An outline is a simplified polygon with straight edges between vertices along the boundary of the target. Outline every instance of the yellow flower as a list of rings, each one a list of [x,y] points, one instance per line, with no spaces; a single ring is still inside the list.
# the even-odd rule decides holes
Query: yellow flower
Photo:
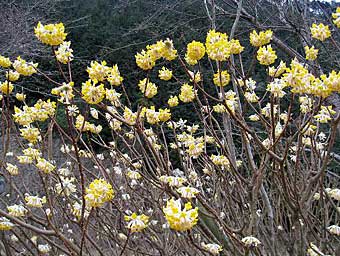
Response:
[[[179,98],[181,101],[186,103],[191,102],[194,100],[195,96],[194,87],[186,83],[181,86],[181,90],[180,93]]]
[[[34,30],[35,34],[40,41],[46,44],[54,46],[61,44],[66,38],[66,34],[67,35],[64,31],[65,29],[63,23],[54,24],[42,25],[40,21]]]
[[[165,122],[169,120],[171,118],[171,114],[169,109],[165,108],[167,109],[159,109],[159,113],[158,117],[161,122]]]
[[[8,72],[6,72],[6,79],[10,80],[8,81],[14,82],[18,80],[20,76],[20,74],[16,71],[11,70]]]
[[[89,77],[92,81],[96,82],[100,81],[101,82],[105,81],[109,67],[106,66],[106,61],[101,61],[103,62],[99,63],[96,61],[91,61],[90,66],[91,67],[87,67],[86,71],[88,72],[89,76]]]
[[[266,45],[268,46],[263,46],[258,49],[257,54],[257,59],[260,63],[262,65],[269,65],[275,62],[276,58],[277,58],[276,53],[272,48],[271,45]]]
[[[226,61],[230,56],[230,45],[228,41],[228,37],[226,33],[217,32],[214,30],[210,30],[207,35],[206,40],[206,45],[205,43],[207,53],[209,58],[213,60],[222,61]]]
[[[250,32],[250,43],[255,47],[260,47],[267,44],[271,41],[273,33],[271,30],[262,31],[258,34],[254,29],[251,34]]]
[[[244,244],[244,245],[250,248],[251,247],[256,247],[262,243],[256,238],[252,236],[248,236],[241,239],[243,240],[241,240]]]
[[[336,12],[331,14],[333,15],[332,16],[334,20],[333,21],[334,24],[339,28],[340,28],[340,7],[337,7]]]
[[[159,70],[159,75],[158,75],[161,80],[167,81],[171,79],[172,77],[172,71],[168,69],[163,66],[161,70]]]
[[[15,61],[14,60],[13,66],[16,71],[20,74],[24,76],[30,76],[35,73],[37,72],[36,69],[38,66],[38,64],[37,63],[29,62],[28,63],[23,59],[22,59],[19,55]]]
[[[340,92],[340,72],[337,72],[333,70],[329,73],[328,77],[326,74],[320,76],[320,77],[325,85],[330,89],[335,92]]]
[[[16,217],[24,217],[26,215],[27,211],[27,210],[24,206],[20,205],[14,205],[10,206],[7,206],[7,209],[9,213],[9,215]]]
[[[105,89],[103,84],[100,84],[97,86],[96,87],[94,81],[92,84],[91,80],[87,80],[86,82],[82,84],[82,97],[87,103],[92,104],[97,104],[101,102],[104,99],[105,95]]]
[[[218,69],[218,72],[214,74],[213,81],[216,86],[220,86],[224,87],[224,86],[228,85],[228,84],[230,81],[230,76],[227,70],[221,71],[221,73]]]
[[[313,39],[314,38],[318,40],[323,41],[330,37],[331,36],[331,32],[328,25],[324,25],[323,23],[318,24],[313,23],[311,28],[310,28]]]
[[[227,157],[223,155],[211,155],[210,160],[211,158],[211,160],[215,165],[219,166],[223,169],[225,169],[229,170],[230,168],[230,163]]]
[[[161,176],[159,179],[162,183],[167,184],[171,187],[180,187],[187,181],[186,178],[173,176]]]
[[[142,50],[141,53],[137,53],[135,56],[137,66],[144,70],[148,70],[152,69],[155,65],[155,61],[152,57],[150,52],[148,51]]]
[[[189,199],[197,197],[196,196],[196,194],[200,193],[198,192],[200,191],[195,188],[191,187],[186,186],[188,187],[181,187],[177,189],[177,192],[181,194],[181,197]]]
[[[139,215],[136,214],[138,213],[133,213],[129,216],[130,215],[125,215],[124,218],[124,220],[128,222],[127,226],[126,226],[132,233],[136,232],[140,232],[146,228],[149,220],[149,217],[143,214]]]
[[[166,219],[169,224],[170,228],[175,230],[178,231],[186,231],[192,229],[192,227],[196,225],[198,221],[198,209],[197,207],[193,209],[191,204],[190,202],[186,203],[183,209],[182,208],[180,199],[176,200],[172,199],[167,202],[167,206],[163,208],[163,211]]]
[[[10,220],[5,217],[0,217],[0,230],[2,231],[6,231],[11,230],[14,226],[15,225],[11,222],[10,221]]]
[[[214,243],[207,243],[209,244],[202,243],[202,247],[213,255],[218,255],[222,249],[223,251],[222,246],[219,245]]]
[[[240,54],[244,49],[244,47],[240,44],[239,40],[233,39],[229,42],[230,52],[230,54]]]
[[[67,83],[63,82],[62,86],[57,87],[52,89],[51,92],[53,95],[57,95],[61,97],[57,100],[65,104],[70,104],[72,99],[74,98],[73,90],[74,82],[71,82]]]
[[[40,132],[39,132],[38,128],[35,128],[28,126],[24,128],[22,128],[20,129],[21,135],[24,139],[28,140],[30,143],[34,144],[41,140]]]
[[[91,207],[100,207],[106,202],[108,202],[112,200],[114,196],[114,192],[112,186],[104,180],[102,179],[96,179],[92,182],[91,182],[88,188],[86,188],[86,193],[85,198],[87,206],[88,205]]]
[[[48,161],[46,159],[42,158],[38,158],[37,161],[36,167],[41,171],[45,173],[46,174],[48,174],[54,170],[55,170],[56,167]]]
[[[12,63],[9,58],[5,57],[1,55],[0,56],[0,66],[4,68],[9,68],[12,64]]]
[[[157,86],[153,83],[149,81],[150,80],[146,78],[144,79],[139,81],[139,82],[138,86],[141,91],[144,95],[145,97],[150,98],[154,97],[157,93]]]
[[[278,77],[282,75],[286,70],[286,63],[282,61],[280,61],[280,64],[276,67],[272,67],[274,66],[269,67],[269,72],[268,70],[269,76],[277,78]]]
[[[57,50],[55,51],[56,59],[60,62],[64,64],[66,64],[71,61],[73,60],[73,51],[70,47],[71,43],[70,41],[66,41],[59,45],[59,46]]]
[[[130,170],[127,174],[128,178],[135,180],[141,179],[142,177],[140,173],[139,172]]]
[[[192,82],[197,83],[201,81],[201,75],[199,71],[195,72],[193,72],[189,70],[188,71],[190,78],[190,82]]]
[[[310,47],[309,46],[305,46],[304,48],[306,56],[306,60],[314,61],[317,57],[318,53],[319,50],[314,48],[314,46]]]
[[[13,176],[17,176],[19,173],[18,167],[15,165],[8,163],[6,165],[6,169],[9,173],[9,174]]]
[[[107,74],[107,80],[111,85],[118,86],[122,83],[123,79],[124,78],[120,76],[120,73],[117,64],[115,65],[113,65],[113,67],[108,69]]]
[[[315,120],[320,123],[328,123],[328,121],[332,120],[332,114],[333,116],[336,112],[332,109],[332,106],[321,106],[321,110],[319,111],[317,115],[314,116]]]
[[[185,55],[186,60],[190,60],[187,62],[191,65],[198,63],[196,62],[198,61],[204,57],[205,53],[205,48],[202,42],[193,41],[187,45],[187,50],[186,57]]]
[[[179,103],[178,97],[176,96],[171,96],[168,100],[168,104],[170,107],[174,107],[178,105]]]
[[[0,84],[0,90],[3,94],[7,94],[7,95],[11,93],[13,91],[14,87],[12,83],[8,81],[6,81],[1,83]]]
[[[45,196],[41,198],[37,196],[35,196],[25,195],[25,197],[26,205],[30,207],[41,208],[42,208],[43,204],[47,203],[46,202],[46,198]]]

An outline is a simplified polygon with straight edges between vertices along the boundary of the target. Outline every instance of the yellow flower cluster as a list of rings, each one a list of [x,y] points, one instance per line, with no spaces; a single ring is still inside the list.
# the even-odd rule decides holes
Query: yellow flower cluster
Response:
[[[187,183],[187,179],[182,177],[172,176],[162,176],[158,179],[163,183],[169,185],[171,187],[181,187],[186,181]]]
[[[26,214],[27,213],[27,209],[22,205],[10,205],[12,206],[7,206],[7,208],[9,215],[13,216],[14,217],[24,217]]]
[[[338,28],[340,28],[340,7],[337,7],[336,11],[337,12],[333,13],[332,12],[333,22]]]
[[[36,121],[38,121],[42,122],[48,119],[49,117],[54,115],[55,113],[56,106],[56,102],[50,101],[49,99],[46,101],[42,101],[41,99],[37,101],[37,103],[32,107],[24,106],[22,110],[16,107],[14,107],[14,111],[15,113],[13,115],[14,121],[20,125],[26,126]]]
[[[39,157],[37,160],[36,166],[38,169],[46,174],[48,174],[54,170],[55,170],[56,167],[51,163],[45,159]]]
[[[12,64],[12,63],[8,57],[3,57],[5,56],[0,55],[0,66],[4,68],[9,68]]]
[[[171,79],[172,77],[172,71],[168,69],[163,66],[161,70],[159,70],[159,78],[162,80],[167,81]]]
[[[187,51],[185,56],[185,60],[186,60],[188,64],[193,65],[197,64],[198,61],[204,57],[205,53],[205,48],[203,43],[195,41],[193,41],[187,45]]]
[[[18,80],[20,76],[20,75],[17,71],[9,70],[10,71],[6,72],[6,79],[7,79],[12,82],[14,82]]]
[[[34,30],[35,34],[40,41],[46,44],[54,46],[61,44],[66,38],[67,34],[64,32],[65,30],[63,23],[53,24],[42,25],[42,24],[43,23],[39,22]]]
[[[130,215],[125,215],[124,218],[125,221],[128,222],[126,227],[133,233],[136,232],[140,232],[146,228],[149,220],[149,217],[143,214],[139,215],[136,214],[138,213],[133,213],[129,216]]]
[[[26,205],[30,207],[38,208],[42,208],[43,204],[47,203],[46,202],[46,198],[45,196],[41,198],[39,196],[35,196],[27,195],[25,197]]]
[[[169,61],[174,60],[177,56],[177,50],[174,48],[173,43],[170,39],[166,39],[165,41],[161,40],[154,44],[146,46],[146,50],[142,50],[141,53],[137,53],[135,56],[137,66],[142,69],[144,70],[148,70],[152,69],[155,65],[157,60],[163,58]]]
[[[332,120],[332,114],[333,116],[336,112],[332,109],[332,106],[321,106],[321,110],[319,111],[317,115],[314,116],[315,120],[320,123],[328,123],[328,121]]]
[[[12,92],[14,88],[13,84],[10,82],[6,80],[7,81],[5,81],[1,83],[0,84],[0,91],[4,94],[8,95],[8,94],[12,93]]]
[[[218,255],[223,249],[221,248],[223,247],[219,245],[214,243],[207,243],[209,244],[202,243],[202,247],[206,250],[213,255]]]
[[[102,129],[102,127],[101,125],[95,126],[95,125],[90,123],[87,121],[85,121],[85,119],[82,115],[78,115],[76,119],[75,126],[79,131],[90,132],[96,134],[100,133]]]
[[[272,38],[273,33],[271,30],[261,31],[258,34],[254,29],[250,34],[250,43],[255,47],[260,47],[264,45],[269,44]]]
[[[121,76],[117,65],[113,65],[112,68],[108,67],[106,61],[101,61],[103,62],[99,63],[96,61],[91,61],[90,66],[91,67],[87,67],[87,71],[89,75],[89,78],[96,83],[97,82],[103,82],[106,80],[112,85],[118,86],[122,83],[123,79]]]
[[[17,176],[19,173],[18,167],[15,165],[8,163],[6,165],[6,169],[9,173],[9,174],[13,176]]]
[[[262,65],[269,65],[275,62],[275,61],[277,57],[276,52],[272,49],[271,45],[266,45],[268,46],[262,46],[258,49],[257,54],[257,59],[260,63]]]
[[[19,56],[18,56],[16,60],[13,62],[13,66],[16,71],[21,75],[26,76],[30,76],[35,73],[37,72],[36,69],[38,66],[38,64],[36,63],[31,62],[27,62]]]
[[[274,66],[269,67],[268,73],[270,77],[274,77],[276,78],[282,75],[286,70],[286,63],[282,61],[280,61],[280,64],[276,67],[272,67]]]
[[[209,58],[213,60],[220,61],[226,61],[230,56],[230,45],[228,41],[228,35],[225,33],[217,32],[214,30],[210,30],[207,35],[206,40],[206,45],[205,43],[207,53]]]
[[[89,80],[88,80],[84,83],[82,83],[82,88],[81,93],[82,91],[82,97],[87,103],[92,104],[97,104],[101,102],[105,97],[105,91],[104,84],[102,84],[102,83],[97,86],[96,87],[96,82]]]
[[[189,199],[194,198],[197,196],[195,195],[199,193],[199,189],[198,191],[197,189],[192,187],[187,186],[185,187],[181,187],[177,189],[177,191],[181,196],[181,197]]]
[[[190,85],[186,83],[181,86],[179,98],[182,102],[187,103],[192,102],[194,99],[195,98],[195,94],[193,86]]]
[[[56,95],[60,97],[58,100],[59,101],[62,103],[66,104],[70,104],[72,100],[74,97],[73,90],[74,82],[65,83],[65,82],[62,84],[63,85],[52,89],[51,92],[54,95]]]
[[[71,42],[70,41],[66,41],[59,45],[59,46],[57,50],[55,51],[56,59],[60,62],[64,64],[66,64],[71,61],[73,60],[73,50],[69,47],[71,46]]]
[[[176,96],[171,96],[168,100],[168,104],[170,107],[174,107],[178,105],[179,103],[178,97]]]
[[[192,227],[196,225],[198,221],[198,208],[193,208],[191,203],[189,201],[185,204],[183,210],[182,208],[180,199],[174,200],[172,197],[172,199],[168,201],[166,207],[162,208],[166,219],[169,224],[170,228],[175,230],[178,231],[186,231],[192,229]]]
[[[0,217],[0,231],[6,231],[11,230],[14,226],[15,225],[11,222],[10,221],[10,220],[5,217]]]
[[[147,78],[144,79],[139,81],[138,87],[145,97],[150,98],[154,97],[157,93],[158,87]]]
[[[317,57],[318,56],[318,52],[319,50],[314,48],[314,46],[310,47],[309,46],[305,46],[304,48],[306,56],[306,60],[314,61]]]
[[[331,36],[331,32],[328,25],[324,25],[323,23],[317,24],[313,23],[311,29],[310,27],[312,37],[318,40],[323,41],[330,37]]]
[[[229,170],[230,168],[230,163],[227,157],[223,155],[211,155],[210,158],[212,162],[216,165],[221,167],[223,169]]]
[[[30,143],[35,144],[39,141],[41,140],[41,138],[40,134],[39,129],[34,127],[28,126],[25,127],[20,129],[21,135],[24,139],[28,140]]]
[[[168,121],[171,117],[171,114],[169,109],[159,109],[159,111],[156,111],[154,106],[152,106],[148,109],[145,109],[145,115],[148,123],[151,124],[155,124],[160,122],[164,122]]]
[[[101,207],[104,203],[112,200],[114,196],[114,192],[112,186],[104,180],[102,179],[96,179],[92,182],[91,182],[88,188],[86,188],[86,192],[85,199],[87,204],[92,207]]]
[[[221,73],[218,69],[218,72],[214,74],[213,81],[216,86],[221,86],[223,87],[229,84],[230,80],[230,76],[227,70],[221,71]]]

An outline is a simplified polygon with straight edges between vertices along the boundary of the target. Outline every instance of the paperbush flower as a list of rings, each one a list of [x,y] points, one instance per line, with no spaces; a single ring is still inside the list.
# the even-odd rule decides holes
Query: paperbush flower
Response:
[[[126,227],[133,233],[136,232],[140,232],[146,228],[148,224],[149,218],[149,217],[143,214],[141,215],[137,215],[137,213],[133,213],[129,216],[130,215],[125,215],[124,218],[125,221],[128,222]]]
[[[226,33],[217,32],[214,30],[210,30],[207,35],[206,40],[205,47],[206,45],[206,51],[209,58],[213,60],[220,61],[226,61],[230,56],[230,45],[228,41],[228,37]]]
[[[12,92],[14,88],[14,87],[12,83],[8,81],[3,81],[5,82],[0,83],[0,90],[3,94],[7,94],[7,95],[11,93],[12,93]]]
[[[221,86],[223,87],[229,84],[230,80],[230,76],[227,70],[226,70],[219,72],[218,70],[218,72],[214,74],[213,81],[216,86]]]
[[[277,57],[276,52],[272,49],[271,45],[266,45],[268,46],[263,46],[258,49],[257,54],[257,59],[260,63],[262,65],[269,65],[275,62],[275,61]]]
[[[258,33],[254,30],[250,34],[250,43],[255,47],[260,47],[264,45],[269,44],[272,38],[273,32],[270,30],[262,31]]]
[[[67,34],[63,31],[65,30],[63,23],[53,24],[44,25],[43,26],[41,22],[39,22],[34,30],[35,34],[40,41],[46,44],[54,46],[61,44],[66,38]]]
[[[71,42],[69,41],[61,43],[58,48],[55,52],[56,57],[58,61],[64,64],[66,64],[71,61],[73,60],[73,50],[69,47],[71,46]]]
[[[181,86],[181,90],[180,92],[179,99],[183,102],[188,103],[193,101],[195,97],[194,89],[193,86],[190,85],[186,83]]]
[[[185,204],[183,210],[182,208],[180,199],[176,200],[172,199],[167,202],[167,206],[163,208],[163,211],[166,219],[169,224],[170,228],[173,229],[177,231],[186,231],[191,229],[197,224],[198,220],[198,208],[192,208],[192,206],[190,202],[189,202]]]
[[[30,76],[35,73],[37,72],[36,69],[38,66],[38,64],[36,63],[31,62],[27,62],[19,56],[18,56],[16,60],[13,62],[13,66],[16,71],[20,74],[24,76]]]
[[[170,107],[174,107],[178,105],[179,104],[178,97],[176,96],[171,96],[168,100],[168,104]]]
[[[312,37],[318,40],[323,41],[324,41],[331,36],[331,32],[328,25],[324,25],[323,23],[317,24],[313,23],[311,29],[310,27]]]
[[[197,64],[197,60],[198,61],[203,58],[203,57],[205,54],[205,48],[203,43],[195,41],[193,41],[187,45],[187,50],[185,58],[188,63],[188,64],[193,65]]]
[[[96,87],[96,83],[91,81],[92,80],[87,80],[86,82],[82,84],[82,97],[87,103],[92,104],[97,104],[101,102],[105,97],[105,91],[104,84],[100,84],[97,86]]]
[[[304,48],[306,56],[306,60],[308,60],[312,61],[316,59],[318,55],[318,51],[320,50],[314,48],[314,46],[310,47],[309,46],[305,46]]]
[[[0,55],[0,66],[4,68],[9,68],[12,64],[12,63],[8,57],[3,57],[5,56]]]
[[[104,180],[102,179],[96,179],[92,182],[91,182],[88,188],[86,188],[86,194],[85,196],[86,204],[92,207],[97,208],[95,207],[100,207],[106,202],[108,202],[112,200],[114,196],[114,192],[111,185]]]
[[[150,98],[154,97],[157,93],[158,87],[153,83],[149,81],[150,80],[146,78],[144,79],[139,81],[139,82],[138,86],[140,90],[144,95],[145,97]]]

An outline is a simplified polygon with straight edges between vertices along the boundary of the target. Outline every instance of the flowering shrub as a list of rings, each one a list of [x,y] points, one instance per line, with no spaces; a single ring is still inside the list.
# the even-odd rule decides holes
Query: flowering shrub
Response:
[[[7,197],[3,198],[0,211],[0,229],[11,248],[24,254],[77,255],[200,255],[207,253],[229,255],[276,255],[281,249],[294,253],[301,248],[310,255],[333,254],[340,231],[338,224],[340,194],[335,177],[328,175],[335,163],[333,148],[340,119],[339,114],[324,100],[332,94],[340,92],[340,72],[335,70],[322,75],[317,68],[318,53],[322,50],[309,45],[305,47],[305,60],[291,59],[288,63],[278,59],[271,30],[251,32],[249,40],[260,71],[265,70],[266,81],[255,81],[242,63],[242,52],[246,49],[239,41],[220,31],[208,30],[205,42],[192,41],[187,45],[185,54],[176,50],[172,40],[166,38],[148,46],[135,55],[136,64],[145,74],[135,87],[145,99],[144,103],[131,104],[118,66],[93,60],[87,68],[88,81],[72,81],[72,69],[73,51],[62,23],[43,25],[39,22],[34,33],[41,42],[51,47],[64,81],[56,81],[39,69],[37,63],[29,62],[19,57],[12,62],[8,57],[0,56],[0,64],[6,75],[0,85],[3,146],[0,169],[10,189]],[[56,98],[40,100],[28,106],[25,93],[14,94],[16,80],[39,74],[55,85],[51,92]],[[159,107],[155,100],[160,86],[158,78],[164,81],[177,81],[177,93],[166,98],[167,105]],[[322,42],[331,38],[330,27],[321,23],[312,25],[310,36]],[[182,118],[173,118],[172,113],[182,104],[189,104],[196,117],[193,124]],[[57,136],[61,138],[62,159],[56,159],[52,141]],[[59,111],[65,112],[68,126],[63,128],[56,119]],[[187,77],[182,77],[170,68],[169,61],[180,67]],[[26,184],[23,177],[33,168],[31,185]],[[13,137],[18,142],[19,150],[10,149],[10,141]],[[201,64],[209,59],[213,71],[203,69]],[[289,237],[301,243],[292,247],[286,242]],[[339,26],[338,11],[333,16],[335,25]],[[18,99],[13,109],[11,103],[14,98]],[[102,135],[104,130],[110,134],[109,138]],[[154,71],[157,78],[151,76]]]

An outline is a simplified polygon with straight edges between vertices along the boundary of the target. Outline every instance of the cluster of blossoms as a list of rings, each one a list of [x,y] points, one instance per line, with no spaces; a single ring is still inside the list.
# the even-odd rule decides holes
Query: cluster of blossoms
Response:
[[[177,231],[185,231],[189,230],[194,226],[197,224],[198,218],[198,208],[192,208],[192,204],[189,202],[185,204],[183,210],[182,208],[180,199],[174,200],[175,199],[170,199],[167,203],[166,207],[163,208],[163,211],[171,229],[173,229]]]
[[[155,65],[157,60],[163,58],[169,61],[174,60],[177,56],[177,50],[174,48],[173,43],[170,39],[166,39],[168,40],[161,40],[154,44],[146,46],[146,50],[142,50],[142,52],[141,53],[137,53],[135,57],[136,59],[137,66],[144,70],[148,70],[152,69]]]
[[[124,218],[128,223],[127,222],[127,227],[132,233],[135,232],[140,232],[146,228],[149,220],[149,217],[143,214],[141,215],[137,215],[137,213],[133,213],[129,216],[130,215],[125,215]]]
[[[63,23],[55,24],[42,25],[40,21],[37,26],[34,30],[35,34],[39,40],[45,44],[51,45],[53,46],[60,45],[66,38],[67,34],[65,33],[65,29]]]
[[[106,202],[108,202],[112,200],[114,196],[114,192],[112,186],[104,180],[102,179],[94,179],[96,180],[92,181],[86,191],[85,199],[87,204],[91,207],[100,207]]]

